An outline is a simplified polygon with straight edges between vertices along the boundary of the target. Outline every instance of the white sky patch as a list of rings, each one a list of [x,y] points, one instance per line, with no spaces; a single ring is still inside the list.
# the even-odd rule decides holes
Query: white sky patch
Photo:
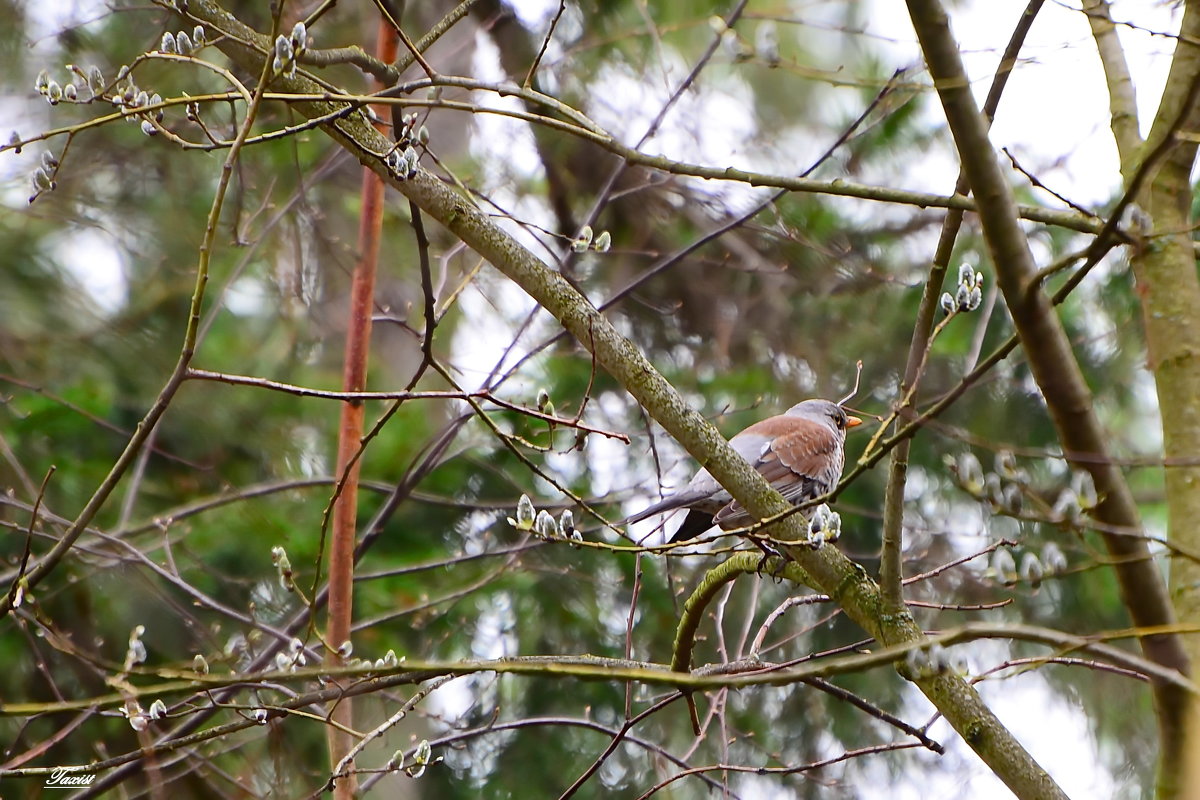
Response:
[[[547,26],[557,12],[559,5],[558,0],[512,0],[509,4],[512,8],[523,25],[528,29],[535,32]]]
[[[25,3],[23,10],[28,20],[27,30],[35,47],[41,46],[44,41],[47,48],[56,49],[57,45],[52,39],[63,29],[91,21],[98,21],[112,12],[105,0],[60,0],[56,2],[35,2]]]
[[[236,316],[251,317],[261,314],[271,298],[273,293],[268,292],[261,279],[252,275],[242,275],[222,295],[221,301],[225,309]]]
[[[644,442],[636,437],[633,444],[628,446],[618,440],[592,435],[589,439],[585,452],[597,496],[603,496],[613,491],[623,489],[629,476],[631,448],[644,447]],[[598,406],[600,414],[596,415],[601,424],[615,424],[625,419],[629,400],[623,393],[605,392],[595,397],[590,407],[594,413]]]
[[[481,597],[476,604],[478,611],[471,646],[471,657],[479,659],[498,659],[518,654],[518,643],[515,629],[517,623],[512,599],[506,592]],[[478,703],[487,701],[495,693],[497,677],[491,673],[481,673],[462,680],[453,681],[431,692],[426,704],[433,715],[452,723],[462,718]],[[481,701],[480,691],[484,696]]]
[[[476,114],[473,120],[479,135],[472,137],[472,149],[479,148],[490,154],[502,154],[505,167],[528,176],[541,172],[542,166],[535,150],[532,134],[526,122],[505,116],[492,114]],[[499,52],[490,38],[481,33],[476,36],[476,49],[472,71],[479,80],[491,83],[510,83],[500,64]],[[474,94],[474,100],[480,107],[524,112],[524,106],[518,98],[510,96],[502,97],[495,93],[481,91]]]
[[[515,655],[518,644],[514,632],[516,624],[515,610],[511,597],[505,593],[495,593],[477,602],[479,613],[475,621],[475,635],[472,641],[472,656],[478,659],[497,659]]]
[[[430,714],[435,717],[453,722],[458,720],[468,713],[476,701],[469,682],[465,680],[455,680],[441,686],[430,693],[425,703]]]
[[[519,320],[535,308],[536,303],[517,286],[506,279],[485,275],[473,282],[461,295],[458,301],[464,318],[470,320],[470,324],[457,326],[454,334],[452,350],[455,367],[463,373],[468,386],[474,386],[486,378],[503,357],[509,364],[524,354],[526,350],[518,345],[506,359],[505,351],[509,349]],[[523,391],[533,400],[537,390],[532,381],[518,377],[505,382],[506,392]],[[538,342],[545,331],[545,325],[535,324],[525,335],[525,341]]]
[[[1077,202],[1098,206],[1110,200],[1120,183],[1117,153],[1109,125],[1109,100],[1102,67],[1084,14],[1054,2],[1042,7],[1021,51],[1021,61],[1011,75],[990,137],[996,148],[1009,147],[1025,167]],[[977,2],[952,14],[951,22],[979,103],[985,97],[1006,42],[1024,8],[1023,4]],[[1174,40],[1123,27],[1117,29],[1137,88],[1139,113],[1144,134],[1153,118],[1168,71]],[[914,62],[920,55],[904,3],[876,2],[870,14],[866,14],[867,28],[899,64]],[[1112,12],[1114,20],[1132,20],[1160,31],[1175,31],[1179,27],[1169,4],[1116,2]],[[924,182],[922,171],[914,173],[908,188],[946,192],[947,176],[937,176],[932,184]],[[929,112],[936,124],[945,124],[939,103],[929,103]],[[1047,205],[1059,205],[1058,201],[1046,196]]]
[[[746,145],[754,141],[757,131],[752,110],[743,98],[753,98],[752,89],[737,75],[725,75],[718,81],[710,74],[678,98],[653,136],[640,148],[644,153],[706,165],[736,166],[746,169],[774,169],[780,167]],[[667,48],[663,52],[669,84],[664,86],[657,68],[650,74],[636,72],[627,64],[613,63],[601,69],[594,83],[605,88],[593,93],[586,111],[592,119],[620,140],[632,146],[644,135],[657,115],[689,68],[674,50]],[[689,179],[708,194],[731,200],[758,195],[761,191],[739,184]]]
[[[1159,416],[1159,405],[1155,381],[1149,371],[1141,370],[1135,374],[1133,389],[1141,410],[1133,412],[1147,419],[1153,419]],[[1138,425],[1138,437],[1135,445],[1140,453],[1153,455],[1163,453],[1163,436],[1161,424]]]
[[[116,241],[108,234],[96,228],[72,228],[70,232],[56,239],[53,251],[54,258],[74,277],[87,292],[94,303],[98,315],[108,315],[116,312],[126,303],[129,289],[126,274],[125,264]]]

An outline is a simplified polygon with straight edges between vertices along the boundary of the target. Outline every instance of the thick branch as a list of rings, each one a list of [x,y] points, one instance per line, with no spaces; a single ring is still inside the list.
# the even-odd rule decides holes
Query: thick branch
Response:
[[[1111,114],[1111,126],[1119,154],[1122,174],[1127,182],[1135,169],[1137,156],[1142,144],[1137,115],[1136,92],[1125,56],[1110,14],[1110,6],[1107,0],[1088,0],[1084,3],[1083,10],[1088,20],[1104,70],[1109,93]]]
[[[1187,2],[1167,82],[1151,131],[1139,157],[1150,159],[1161,150],[1167,150],[1161,166],[1151,165],[1153,177],[1136,193],[1135,202],[1148,213],[1153,237],[1149,246],[1136,249],[1132,261],[1142,305],[1149,366],[1154,375],[1162,421],[1164,455],[1167,460],[1194,457],[1200,450],[1200,335],[1200,282],[1192,249],[1192,173],[1197,151],[1194,136],[1176,137],[1179,132],[1194,133],[1200,124],[1197,96],[1200,92],[1200,3]],[[1193,549],[1200,543],[1196,522],[1200,517],[1200,467],[1176,466],[1165,470],[1169,538],[1175,544]],[[1187,760],[1179,728],[1164,730],[1158,789],[1159,798],[1179,797],[1188,785],[1182,774]],[[1171,570],[1171,595],[1178,618],[1191,621],[1200,615],[1200,564],[1180,560]],[[1173,705],[1162,722],[1182,723],[1183,709]],[[1186,643],[1193,663],[1200,655],[1200,641],[1191,636]]]
[[[311,686],[321,677],[333,677],[348,684],[345,688],[331,687],[312,691],[300,705],[316,703],[340,695],[357,696],[403,685],[416,685],[439,678],[492,672],[529,677],[558,677],[586,681],[634,682],[684,690],[709,690],[758,686],[785,686],[801,682],[853,674],[896,664],[918,648],[934,645],[946,648],[983,639],[1027,642],[1050,647],[1058,656],[1069,654],[1086,655],[1130,673],[1132,677],[1156,679],[1174,684],[1189,694],[1200,694],[1200,689],[1186,677],[1109,643],[1138,636],[1135,631],[1122,630],[1082,636],[1026,624],[973,622],[928,634],[928,639],[789,664],[741,662],[706,666],[686,673],[661,663],[583,654],[536,655],[491,659],[426,660],[409,658],[393,667],[365,666],[329,668],[323,665],[284,670],[266,670],[244,673],[201,673],[175,668],[143,669],[138,672],[158,680],[102,694],[73,699],[17,703],[0,703],[0,717],[14,718],[101,708],[116,708],[132,697],[149,704],[150,698],[176,698],[234,688],[279,685]],[[743,560],[731,572],[753,573],[754,564]],[[77,768],[82,772],[95,771],[95,765]]]

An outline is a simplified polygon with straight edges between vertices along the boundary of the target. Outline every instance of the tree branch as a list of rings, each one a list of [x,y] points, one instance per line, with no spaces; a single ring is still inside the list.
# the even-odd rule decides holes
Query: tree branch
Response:
[[[1128,183],[1136,164],[1137,154],[1143,144],[1139,129],[1135,89],[1126,59],[1110,13],[1110,4],[1105,0],[1085,0],[1082,11],[1087,18],[1105,74],[1110,99],[1111,127],[1119,154],[1122,174]]]

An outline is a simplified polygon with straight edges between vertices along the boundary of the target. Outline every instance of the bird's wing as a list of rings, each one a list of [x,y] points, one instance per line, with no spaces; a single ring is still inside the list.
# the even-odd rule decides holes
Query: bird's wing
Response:
[[[790,502],[799,503],[825,492],[840,473],[842,467],[837,433],[833,428],[806,418],[786,415],[769,418],[750,426],[730,440],[731,446],[764,476],[766,480]],[[682,490],[626,519],[624,523],[637,522],[659,513],[687,507],[715,515],[712,523],[728,528],[748,524],[752,519],[741,505],[734,501],[706,469],[701,469]]]
[[[791,503],[797,504],[825,492],[840,473],[839,444],[836,431],[828,426],[807,419],[794,417],[773,417],[751,426],[734,440],[749,435],[769,443],[752,463],[764,478]],[[751,517],[739,503],[733,500],[715,514],[713,523],[726,527],[737,527],[750,523]]]

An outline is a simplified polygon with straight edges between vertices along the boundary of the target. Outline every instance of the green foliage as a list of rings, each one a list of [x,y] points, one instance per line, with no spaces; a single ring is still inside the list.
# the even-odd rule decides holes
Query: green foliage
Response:
[[[537,540],[504,524],[522,493],[556,515],[569,507],[588,541],[632,546],[594,521],[562,488],[611,518],[692,468],[576,342],[554,344],[498,377],[561,329],[541,313],[524,326],[527,300],[426,220],[439,318],[432,351],[461,387],[533,409],[544,386],[559,418],[632,436],[629,446],[478,399],[506,441],[473,419],[428,464],[425,460],[468,405],[455,399],[369,400],[363,457],[358,540],[377,534],[359,565],[354,656],[376,660],[389,650],[415,661],[582,654],[668,663],[683,600],[724,551],[639,555]],[[269,389],[192,379],[172,402],[145,451],[68,558],[35,593],[37,615],[0,620],[2,702],[46,702],[115,692],[131,629],[146,626],[147,669],[188,669],[198,652],[222,675],[266,649],[325,580],[339,402]],[[189,152],[122,121],[78,132],[64,157],[61,138],[26,147],[62,156],[57,189],[0,221],[0,423],[4,589],[16,578],[38,484],[53,465],[31,551],[42,558],[102,481],[178,359],[206,221],[224,152]],[[856,408],[885,415],[895,401],[941,213],[795,192],[649,279],[606,312],[695,406],[729,435],[808,396],[840,397],[853,384],[855,360],[865,362]],[[194,367],[326,391],[340,386],[350,273],[357,258],[360,167],[312,131],[246,148],[219,226]],[[1014,522],[954,484],[942,457],[972,450],[990,472],[996,450],[1018,450],[1048,511],[1068,479],[1045,408],[1018,350],[913,440],[905,573],[914,576],[1013,536],[1019,555],[1055,542],[1069,555],[1069,573],[1006,588],[979,559],[912,587],[921,623],[932,630],[971,620],[1020,621],[1075,633],[1124,628],[1127,616],[1094,534],[1049,520]],[[455,679],[359,762],[373,768],[416,740],[446,738],[418,789],[431,797],[557,797],[600,756],[625,721],[668,695],[663,687],[485,673]],[[904,740],[893,727],[808,684],[696,695],[707,733],[695,744],[682,700],[641,722],[575,797],[636,796],[675,770],[674,761],[801,767],[851,749]],[[862,10],[847,3],[832,24],[847,43],[844,64],[809,66],[825,54],[822,29],[781,24],[781,64],[719,51],[697,86],[755,132],[728,162],[791,176],[804,168],[788,142],[833,144],[888,83],[892,62],[855,32]],[[461,110],[417,107],[433,132],[423,166],[465,186],[506,224],[557,258],[578,227],[612,176],[616,160],[562,132],[538,130],[537,153],[489,140]],[[692,66],[709,45],[719,4],[568,3],[565,54],[550,48],[541,87],[588,112],[646,113],[606,94],[604,80],[637,73],[658,90],[665,61]],[[652,267],[764,200],[766,189],[715,185],[656,171],[622,173],[593,226],[613,235],[612,253],[589,253],[561,268],[596,303],[604,302]],[[1133,428],[1146,406],[1138,302],[1120,265],[1103,265],[1060,311],[1120,451],[1152,456]],[[388,191],[369,389],[400,392],[416,374],[425,322],[420,256],[407,202]],[[1149,692],[1129,680],[1078,667],[1039,670],[1044,692],[1068,699],[1093,729],[1106,769],[1129,795],[1148,784],[1153,751]],[[315,792],[328,776],[322,726],[294,716],[204,747],[203,757],[261,797],[286,784],[288,796]],[[897,176],[943,140],[913,75],[903,82],[817,173],[829,177]],[[100,65],[108,77],[182,18],[133,10],[62,31],[37,59]],[[704,619],[696,665],[748,658],[746,647],[769,612],[802,589],[765,578],[741,580]],[[954,318],[932,346],[916,400],[924,408],[1013,332],[1002,304]],[[772,626],[762,657],[776,663],[873,645],[827,601],[794,608]],[[886,470],[876,466],[838,496],[846,553],[875,573]],[[137,750],[143,744],[112,705],[48,747],[38,765],[71,764]],[[923,764],[903,751],[833,765],[816,773],[849,796],[870,795],[883,767],[911,786]],[[910,689],[891,669],[838,676],[833,683],[918,726]],[[154,62],[136,72],[139,83],[172,98],[227,90],[212,73]],[[721,122],[694,105],[650,151],[697,164],[712,156],[687,149]],[[322,48],[359,44],[376,21],[370,4],[332,9],[315,27]],[[15,34],[33,23],[11,8],[0,45],[10,95],[29,95],[31,56]],[[9,756],[50,741],[67,715],[0,720]],[[468,17],[462,65],[435,49],[447,74],[470,71],[478,37],[514,57],[508,32]],[[958,263],[978,265],[990,290],[996,281],[978,233],[964,229],[945,288],[952,292]],[[391,715],[414,690],[406,685],[359,700],[361,731]],[[118,262],[125,296],[107,308],[83,279]],[[1043,227],[1031,234],[1047,263],[1080,246],[1076,235]],[[1134,475],[1151,528],[1161,528],[1160,470]],[[82,123],[110,108],[58,106],[36,128]],[[265,105],[256,133],[300,123],[299,114],[274,101]],[[1046,650],[995,642],[975,669]],[[286,548],[299,592],[284,591],[270,557],[273,546]],[[103,231],[113,259],[78,252],[83,231]],[[759,9],[734,30],[752,49],[756,27],[781,9]],[[368,80],[344,64],[321,75],[362,92]],[[293,633],[320,653],[324,611]],[[229,135],[230,105],[205,105],[205,124]],[[782,794],[815,791],[802,773],[775,776]],[[230,9],[265,31],[265,5],[241,2]],[[237,694],[243,707],[284,702],[286,691]],[[870,423],[846,445],[851,468],[876,427]],[[401,498],[374,532],[365,528],[399,486]],[[457,390],[430,369],[416,391]],[[761,785],[709,771],[743,797]],[[203,142],[175,109],[165,125]],[[671,783],[680,796],[701,796],[704,783]],[[545,31],[520,31],[523,58]],[[208,794],[170,773],[182,796]],[[150,673],[122,677],[135,685],[155,685]]]

